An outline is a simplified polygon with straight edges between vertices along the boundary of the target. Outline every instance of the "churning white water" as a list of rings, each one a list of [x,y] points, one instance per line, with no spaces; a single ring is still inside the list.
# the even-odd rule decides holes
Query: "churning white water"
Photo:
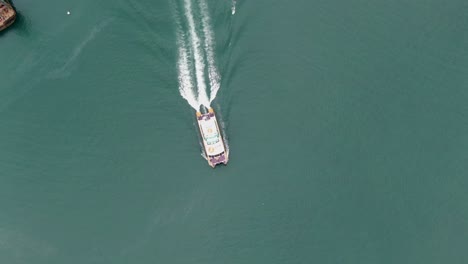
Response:
[[[179,90],[181,95],[194,109],[198,110],[201,105],[208,107],[215,98],[220,86],[220,76],[216,64],[214,40],[214,33],[212,29],[208,6],[206,0],[198,0],[198,6],[193,5],[194,0],[184,0],[182,16],[176,11],[177,33],[178,57]],[[207,78],[204,73],[208,74]]]

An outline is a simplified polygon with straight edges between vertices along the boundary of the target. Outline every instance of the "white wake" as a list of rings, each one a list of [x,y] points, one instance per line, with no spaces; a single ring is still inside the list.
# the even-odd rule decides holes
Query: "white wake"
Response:
[[[210,104],[214,100],[219,89],[220,85],[220,79],[217,68],[215,64],[214,52],[213,49],[214,45],[213,40],[213,31],[211,28],[209,13],[207,5],[206,0],[200,0],[199,4],[202,18],[202,24],[203,32],[205,39],[205,44],[204,46],[208,63],[208,71],[210,83]]]
[[[198,109],[200,105],[194,92],[194,86],[191,75],[189,57],[185,34],[183,32],[182,25],[177,10],[176,11],[177,37],[178,53],[178,71],[179,91],[182,97],[187,100],[187,101],[192,108]]]
[[[199,109],[199,104],[197,99],[195,96],[193,89],[193,84],[191,78],[190,71],[188,65],[188,56],[186,47],[180,45],[179,50],[179,61],[178,65],[179,75],[179,90],[182,97],[187,100],[191,107],[195,109]]]
[[[233,16],[236,12],[236,0],[232,0],[231,13]]]
[[[220,87],[220,76],[216,66],[214,35],[211,24],[208,7],[206,0],[198,0],[198,6],[194,7],[192,4],[194,0],[183,0],[183,17],[176,10],[177,33],[179,89],[181,95],[194,109],[198,110],[201,105],[208,107],[215,98]]]

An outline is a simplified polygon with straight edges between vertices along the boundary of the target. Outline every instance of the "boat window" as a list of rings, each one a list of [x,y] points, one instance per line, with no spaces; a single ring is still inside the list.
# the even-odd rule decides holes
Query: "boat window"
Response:
[[[219,142],[219,140],[215,141],[213,141],[207,142],[207,145],[211,145],[215,144]]]
[[[224,155],[225,152],[223,152],[217,155],[213,155],[211,156],[209,155],[210,158],[214,158],[219,157],[223,155]]]

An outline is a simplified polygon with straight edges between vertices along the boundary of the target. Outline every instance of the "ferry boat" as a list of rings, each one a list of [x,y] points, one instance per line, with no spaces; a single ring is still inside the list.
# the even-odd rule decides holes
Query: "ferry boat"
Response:
[[[10,3],[6,0],[0,0],[0,31],[4,30],[12,24],[13,24],[16,19],[16,13],[14,9]]]
[[[200,133],[203,143],[204,151],[209,165],[214,168],[217,164],[227,164],[228,160],[228,154],[226,146],[220,131],[214,110],[210,108],[204,113],[197,111],[196,115]],[[203,105],[202,107],[203,111],[204,109]]]

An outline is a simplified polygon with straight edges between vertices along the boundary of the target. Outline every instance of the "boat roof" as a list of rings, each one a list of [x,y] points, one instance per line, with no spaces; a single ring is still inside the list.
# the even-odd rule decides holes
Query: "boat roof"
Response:
[[[199,121],[201,129],[203,130],[203,134],[205,138],[209,138],[219,136],[219,132],[216,124],[215,119],[211,118],[203,120]]]

